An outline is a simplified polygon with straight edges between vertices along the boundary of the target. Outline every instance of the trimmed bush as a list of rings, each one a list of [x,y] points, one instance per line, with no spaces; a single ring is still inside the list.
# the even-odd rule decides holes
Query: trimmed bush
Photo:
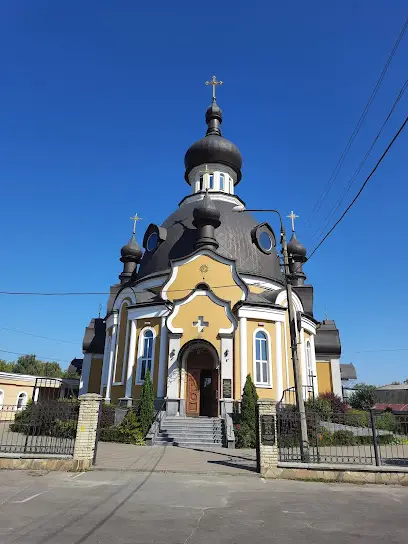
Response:
[[[99,439],[106,442],[115,442],[139,445],[144,445],[144,441],[140,423],[133,409],[130,409],[127,413],[124,419],[120,425],[113,425],[101,429]]]
[[[258,397],[255,386],[250,375],[247,375],[241,402],[241,413],[234,415],[234,428],[237,448],[254,448],[256,445],[256,408]]]
[[[140,399],[138,409],[138,416],[140,425],[140,429],[144,437],[146,436],[153,422],[155,417],[154,400],[154,393],[153,386],[150,375],[149,369],[146,373],[144,381],[142,386]]]

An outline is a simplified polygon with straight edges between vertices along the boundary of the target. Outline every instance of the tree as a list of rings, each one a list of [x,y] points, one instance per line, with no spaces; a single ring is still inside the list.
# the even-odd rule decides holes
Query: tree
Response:
[[[352,408],[360,410],[367,410],[371,409],[375,402],[375,396],[376,386],[363,383],[354,385],[354,390],[349,399],[349,403]]]
[[[251,428],[256,429],[256,407],[258,396],[255,386],[250,375],[248,373],[244,387],[243,392],[241,403],[241,422],[248,424]]]
[[[36,359],[36,355],[32,354],[31,355],[27,354],[18,358],[17,362],[13,365],[13,373],[23,374],[36,375],[41,375],[42,367],[42,362]]]
[[[10,373],[14,371],[13,370],[14,363],[5,361],[5,360],[0,359],[0,372],[6,372]]]
[[[147,370],[141,392],[140,400],[138,410],[138,416],[143,437],[145,437],[149,431],[150,427],[154,420],[155,415],[154,402],[154,392],[149,370]]]

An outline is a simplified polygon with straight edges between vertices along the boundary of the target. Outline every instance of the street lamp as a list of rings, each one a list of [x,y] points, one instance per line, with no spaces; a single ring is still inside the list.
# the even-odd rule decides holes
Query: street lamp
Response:
[[[293,306],[293,297],[292,286],[290,280],[290,274],[288,253],[287,246],[286,233],[280,212],[274,209],[247,209],[242,205],[233,207],[233,211],[241,213],[246,212],[255,212],[274,213],[279,216],[280,224],[280,239],[282,250],[284,265],[284,275],[287,297],[290,331],[291,349],[295,387],[296,403],[300,415],[301,437],[300,445],[302,461],[308,461],[309,457],[309,448],[306,416],[303,395],[302,381],[297,348],[297,333],[295,316]]]

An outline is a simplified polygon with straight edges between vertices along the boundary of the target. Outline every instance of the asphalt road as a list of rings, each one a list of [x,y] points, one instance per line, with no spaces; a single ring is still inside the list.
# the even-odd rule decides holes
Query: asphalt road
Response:
[[[254,544],[267,542],[320,544],[325,543],[406,543],[408,539],[408,488],[383,486],[312,483],[279,480],[269,481],[247,476],[207,475],[123,472],[55,473],[42,474],[19,471],[0,471],[0,544],[23,543],[94,544],[140,543],[169,544],[214,543]]]

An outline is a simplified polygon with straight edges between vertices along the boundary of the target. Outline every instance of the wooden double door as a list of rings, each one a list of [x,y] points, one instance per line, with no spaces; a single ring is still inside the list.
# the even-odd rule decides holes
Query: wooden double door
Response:
[[[187,387],[186,412],[187,416],[203,416],[214,417],[218,416],[218,371],[213,369],[189,369],[187,373]]]

